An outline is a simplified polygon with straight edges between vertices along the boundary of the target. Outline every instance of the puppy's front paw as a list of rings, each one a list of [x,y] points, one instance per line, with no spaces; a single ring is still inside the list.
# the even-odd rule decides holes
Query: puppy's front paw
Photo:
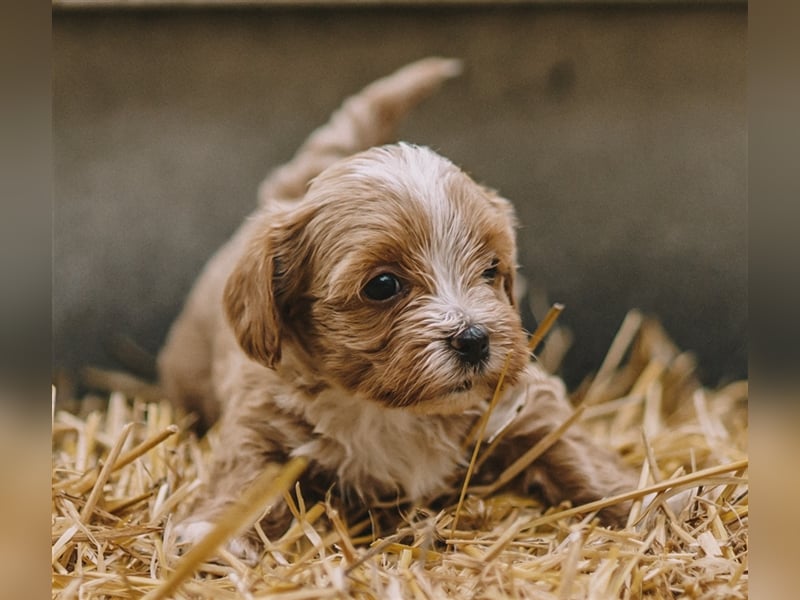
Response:
[[[213,523],[206,521],[185,521],[176,525],[172,532],[173,539],[180,554],[184,554],[190,547],[195,545],[207,535],[213,527]]]
[[[189,549],[203,540],[215,526],[213,522],[202,520],[196,521],[185,521],[175,526],[172,535],[177,552],[181,555],[186,553]],[[229,541],[226,546],[228,551],[241,560],[251,566],[258,563],[260,556],[258,545],[244,536],[240,536]]]

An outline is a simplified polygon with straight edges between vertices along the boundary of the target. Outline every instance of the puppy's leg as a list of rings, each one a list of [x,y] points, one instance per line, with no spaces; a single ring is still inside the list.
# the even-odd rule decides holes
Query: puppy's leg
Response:
[[[211,354],[208,342],[204,337],[201,330],[186,326],[180,319],[172,328],[167,343],[158,357],[158,365],[162,388],[168,398],[187,413],[196,415],[198,420],[193,428],[201,435],[215,422],[219,411],[214,398],[211,381]]]
[[[568,499],[575,506],[634,489],[637,483],[633,471],[625,467],[613,452],[595,443],[578,423],[566,430],[553,445],[518,477],[516,482],[526,494],[537,490],[548,503],[555,504]],[[533,366],[529,369],[530,378],[522,384],[527,386],[527,401],[506,433],[496,452],[494,468],[504,469],[548,434],[560,426],[571,414],[573,410],[566,396],[564,386],[560,379],[548,375]],[[598,514],[607,525],[624,525],[631,503],[622,503],[605,509]]]
[[[215,448],[208,484],[189,517],[177,525],[175,532],[179,546],[191,545],[201,540],[231,505],[237,502],[257,477],[267,469],[273,469],[277,475],[285,457],[280,448],[265,438],[260,438],[255,430],[222,419],[220,434],[220,445]],[[293,517],[284,499],[278,499],[269,508],[259,524],[268,538],[279,537],[288,527]],[[229,550],[252,564],[257,562],[262,546],[254,528],[228,543]]]
[[[157,361],[160,384],[168,399],[187,413],[195,414],[198,420],[193,428],[201,435],[215,422],[219,415],[219,407],[214,395],[212,383],[212,345],[208,313],[209,309],[199,301],[201,293],[193,293],[188,300],[181,314],[172,325],[164,345],[159,354]]]

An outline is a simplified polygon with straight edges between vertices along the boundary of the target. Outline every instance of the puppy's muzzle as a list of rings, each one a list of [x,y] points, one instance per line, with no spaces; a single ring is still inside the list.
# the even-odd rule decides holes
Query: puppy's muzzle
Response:
[[[489,337],[487,331],[482,327],[478,325],[471,325],[449,339],[450,346],[454,349],[461,361],[466,365],[474,367],[479,365],[488,359],[489,355]]]

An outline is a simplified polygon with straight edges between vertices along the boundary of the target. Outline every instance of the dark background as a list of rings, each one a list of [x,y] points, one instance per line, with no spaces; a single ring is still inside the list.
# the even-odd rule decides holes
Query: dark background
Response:
[[[54,362],[57,369],[115,364],[106,349],[112,335],[125,334],[155,354],[201,266],[255,205],[255,188],[269,168],[287,160],[302,141],[350,93],[407,62],[431,54],[463,58],[467,71],[412,114],[399,133],[402,139],[431,146],[515,202],[523,227],[519,234],[523,272],[531,286],[568,306],[562,318],[576,336],[564,370],[570,383],[597,368],[625,313],[633,306],[660,318],[680,347],[696,351],[704,380],[711,384],[746,375],[747,253],[746,3],[617,5],[400,8],[189,10],[57,10],[53,19],[54,234],[53,289]]]

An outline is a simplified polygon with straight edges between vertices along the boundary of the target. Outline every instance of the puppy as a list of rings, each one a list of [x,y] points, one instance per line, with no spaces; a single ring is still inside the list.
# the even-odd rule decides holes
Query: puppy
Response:
[[[530,362],[513,292],[516,265],[515,217],[510,203],[428,148],[402,143],[387,145],[397,122],[410,108],[459,70],[456,61],[426,58],[376,82],[346,102],[325,126],[315,132],[290,163],[274,172],[260,187],[261,206],[209,263],[196,284],[159,357],[160,378],[169,396],[185,409],[199,413],[202,428],[221,418],[209,484],[190,518],[179,527],[183,540],[201,538],[222,510],[269,464],[304,455],[311,462],[302,487],[305,494],[335,485],[344,501],[372,502],[390,497],[424,502],[450,489],[465,460],[463,445],[505,371],[505,390],[498,411],[519,404],[523,409],[506,432],[491,462],[495,475],[565,419],[571,412],[562,383]],[[596,447],[579,430],[570,430],[516,481],[526,492],[535,485],[548,501],[588,502],[618,491],[633,481],[611,454]],[[274,506],[261,524],[268,536],[281,534],[292,518],[284,503]],[[254,558],[252,540],[238,540],[233,549]]]

